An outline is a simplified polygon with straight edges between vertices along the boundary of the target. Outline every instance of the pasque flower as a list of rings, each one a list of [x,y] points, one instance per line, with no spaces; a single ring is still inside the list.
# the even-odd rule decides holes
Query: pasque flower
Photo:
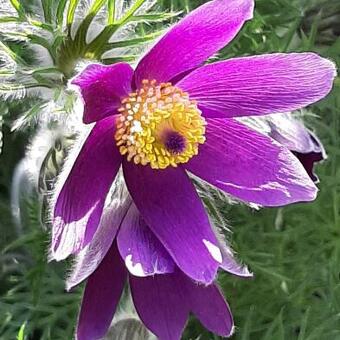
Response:
[[[188,278],[176,265],[172,258],[144,221],[129,195],[122,194],[119,199],[115,198],[109,207],[105,211],[104,216],[93,239],[76,257],[76,263],[70,276],[67,280],[67,288],[71,289],[87,278],[82,304],[79,315],[76,336],[77,340],[92,340],[101,339],[107,332],[119,301],[126,281],[128,281],[132,297],[137,312],[143,323],[161,340],[172,340],[179,339],[184,328],[190,312],[194,313],[206,328],[222,336],[229,336],[233,331],[233,319],[228,305],[216,284],[207,285],[200,285]],[[223,245],[224,251],[222,268],[241,276],[251,276],[246,268],[238,265],[233,258],[228,248]]]
[[[270,129],[270,136],[293,152],[303,165],[309,175],[314,182],[318,182],[318,178],[314,172],[314,164],[328,158],[322,144],[315,134],[306,128],[301,121],[294,119],[289,113],[284,115],[272,115],[268,121]]]
[[[286,147],[296,155],[313,181],[318,183],[318,178],[314,171],[314,164],[325,160],[327,156],[322,143],[314,133],[304,126],[303,121],[294,117],[291,113],[283,113],[281,114],[277,114],[254,117],[241,118],[241,121],[254,129],[271,137]]]
[[[102,338],[109,326],[126,280],[128,280],[136,309],[144,324],[161,339],[179,339],[189,313],[193,312],[209,330],[228,337],[234,328],[229,308],[214,282],[219,267],[239,276],[252,276],[247,269],[237,264],[228,248],[213,229],[189,176],[194,175],[242,201],[267,206],[276,206],[314,199],[317,189],[298,159],[290,152],[291,148],[249,128],[234,118],[291,111],[308,105],[322,98],[330,91],[335,73],[334,64],[311,53],[275,54],[241,58],[203,65],[208,58],[232,40],[245,21],[252,17],[253,0],[216,0],[205,4],[178,23],[144,56],[134,70],[126,63],[104,66],[96,64],[89,66],[71,82],[79,87],[84,101],[84,123],[95,123],[83,145],[66,179],[57,190],[54,207],[52,245],[52,256],[58,260],[77,253],[77,263],[67,283],[68,290],[88,278],[78,323],[77,334],[79,340]],[[103,214],[105,201],[121,167],[129,194],[116,198]]]
[[[203,206],[189,177],[190,173],[233,196],[243,201],[265,206],[279,206],[299,201],[309,201],[315,198],[317,189],[298,159],[285,147],[268,137],[254,131],[234,119],[236,117],[260,115],[294,110],[310,104],[324,97],[331,89],[335,71],[333,63],[312,53],[273,54],[239,58],[203,65],[206,60],[233,39],[245,21],[253,17],[253,0],[216,0],[207,3],[191,13],[168,31],[140,61],[134,71],[127,63],[119,63],[109,66],[94,64],[89,66],[72,81],[79,88],[84,101],[84,123],[95,123],[63,185],[57,191],[53,217],[52,258],[61,259],[82,249],[91,241],[100,221],[106,196],[121,166],[129,192],[141,216],[180,269],[193,280],[207,284],[212,283],[222,260],[220,246]],[[127,252],[124,261],[128,259],[131,253]]]

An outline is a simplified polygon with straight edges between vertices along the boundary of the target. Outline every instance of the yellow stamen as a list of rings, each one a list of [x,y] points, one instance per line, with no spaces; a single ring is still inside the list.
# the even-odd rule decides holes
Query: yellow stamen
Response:
[[[122,105],[118,110],[121,114],[117,122],[117,128],[115,136],[116,143],[122,155],[126,155],[128,161],[132,161],[136,164],[146,165],[148,164],[155,169],[163,169],[169,166],[176,166],[180,163],[186,163],[191,158],[198,153],[198,145],[205,143],[205,121],[195,101],[190,100],[187,93],[169,83],[162,83],[158,85],[155,80],[143,80],[141,89],[134,93],[130,93],[128,97],[122,100]]]

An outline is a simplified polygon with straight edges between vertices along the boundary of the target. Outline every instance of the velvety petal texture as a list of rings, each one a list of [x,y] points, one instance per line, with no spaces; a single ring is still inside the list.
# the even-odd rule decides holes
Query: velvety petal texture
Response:
[[[255,116],[238,118],[241,122],[254,129],[271,137],[294,153],[300,161],[311,178],[315,182],[319,181],[314,171],[314,164],[328,158],[321,142],[314,133],[309,130],[304,126],[303,122],[294,117],[291,113],[284,113],[280,114],[274,114],[263,116]]]
[[[219,249],[217,240],[211,228],[207,215],[192,183],[183,169],[170,167],[160,171],[154,170],[147,166],[137,166],[131,162],[123,162],[123,169],[129,191],[135,203],[143,218],[151,230],[161,242],[179,267],[189,276],[198,282],[210,283],[214,280],[219,265],[223,260]]]
[[[313,135],[303,124],[303,123],[293,117],[292,114],[287,113],[287,114],[270,115],[267,120],[270,130],[269,135],[281,144],[285,145],[290,150],[302,153],[317,152],[321,151],[322,147]]]
[[[246,20],[251,19],[253,14],[254,0],[213,0],[201,6],[189,14],[177,24],[173,26],[166,35],[162,37],[140,62],[136,70],[135,76],[137,87],[143,79],[155,79],[160,82],[167,82],[179,74],[197,67],[232,40],[238,32]]]
[[[333,80],[336,74],[336,68],[332,62],[313,53],[301,53],[281,54],[272,54],[232,59],[207,65],[192,72],[176,85],[183,90],[189,92],[191,99],[197,100],[205,115],[212,118],[219,117],[232,117],[252,115],[260,115],[279,112],[292,111],[306,106],[319,100],[328,94],[332,87]]]
[[[78,251],[84,247],[90,242],[98,226],[101,216],[106,196],[121,164],[121,157],[113,141],[113,137],[115,126],[114,121],[114,117],[108,117],[95,125],[81,149],[66,180],[57,196],[54,208],[52,235],[52,258],[59,260],[65,259],[69,255]]]
[[[198,156],[191,159],[185,166],[189,171],[220,189],[244,201],[266,206],[279,206],[299,201],[309,201],[315,199],[317,189],[296,157],[287,149],[268,137],[254,131],[232,119],[207,119],[206,142],[200,147]]]
[[[84,123],[89,123],[100,120],[105,117],[116,113],[116,109],[120,106],[121,100],[131,92],[131,82],[133,74],[133,70],[129,64],[125,63],[118,63],[108,66],[97,64],[92,64],[88,66],[76,77],[70,82],[73,84],[79,86],[84,103],[84,114],[83,119]]]
[[[190,312],[194,313],[206,328],[215,333],[222,336],[229,336],[233,330],[233,319],[229,307],[217,286],[213,284],[208,286],[196,284],[178,270],[174,274],[157,275],[153,277],[141,278],[130,276],[129,280],[133,299],[135,307],[143,323],[161,340],[175,340],[180,339]]]
[[[70,275],[66,281],[66,288],[68,291],[89,277],[96,269],[102,261],[111,247],[123,220],[126,215],[128,210],[132,203],[131,198],[128,194],[123,192],[122,195],[118,195],[105,210],[101,219],[100,224],[92,240],[76,257],[76,261]]]
[[[230,309],[219,288],[214,284],[208,286],[200,285],[192,281],[180,273],[179,275],[182,276],[182,290],[185,286],[185,298],[188,302],[190,309],[206,328],[214,333],[221,336],[228,337],[233,333],[234,326],[232,315]]]
[[[116,246],[112,246],[108,253],[95,272],[90,276],[86,285],[80,312],[76,334],[76,340],[99,340],[105,335],[111,323],[115,311],[120,299],[126,279],[127,274],[125,266],[118,253]]]
[[[155,334],[160,340],[176,340],[180,339],[186,323],[189,313],[189,307],[188,302],[182,290],[182,282],[175,274],[166,274],[162,275],[156,275],[153,277],[138,278],[131,275],[129,281],[133,300],[137,313],[147,328]]]
[[[144,221],[141,217],[139,212],[134,204],[132,204],[121,226],[117,239],[118,248],[127,268],[132,275],[142,277],[151,275],[169,273],[174,271],[175,264],[169,254],[160,242],[150,230]]]
[[[326,153],[320,140],[299,121],[288,114],[283,115],[272,115],[268,121],[270,128],[270,136],[291,150],[300,161],[313,181],[317,182],[318,178],[314,172],[314,164],[327,158]]]

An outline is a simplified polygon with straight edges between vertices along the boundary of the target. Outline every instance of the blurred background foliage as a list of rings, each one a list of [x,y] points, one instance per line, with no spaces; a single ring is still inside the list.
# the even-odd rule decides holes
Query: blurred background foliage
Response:
[[[46,198],[74,136],[68,126],[74,126],[75,94],[66,88],[67,81],[83,64],[94,60],[110,63],[122,60],[133,62],[159,34],[182,15],[206,1],[189,0],[129,1],[95,0],[0,0],[0,136],[0,231],[0,339],[61,340],[72,339],[82,287],[69,294],[64,291],[64,278],[71,263],[47,263],[49,236],[48,226],[42,223],[46,214]],[[239,205],[229,205],[217,198],[215,203],[233,232],[225,232],[238,256],[256,274],[253,280],[242,280],[221,272],[219,279],[233,311],[237,328],[233,339],[244,340],[256,339],[267,340],[295,339],[300,340],[340,340],[340,110],[339,79],[337,79],[332,93],[328,98],[302,112],[309,127],[316,132],[324,143],[329,158],[316,169],[320,179],[320,193],[316,201],[310,204],[297,204],[284,208],[255,210]],[[247,23],[236,39],[211,60],[278,51],[314,51],[334,60],[340,66],[340,2],[336,0],[257,0],[255,18]],[[205,331],[198,321],[191,319],[182,339],[220,339]],[[50,134],[40,136],[47,146],[38,143],[42,124]]]

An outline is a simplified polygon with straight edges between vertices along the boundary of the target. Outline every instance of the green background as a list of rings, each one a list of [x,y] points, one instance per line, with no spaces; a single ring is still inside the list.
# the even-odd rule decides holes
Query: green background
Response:
[[[232,232],[226,235],[242,262],[246,263],[255,274],[254,279],[238,279],[226,273],[219,274],[219,281],[230,304],[235,318],[236,330],[233,340],[279,340],[283,339],[310,340],[314,339],[327,340],[340,339],[340,136],[340,81],[336,79],[333,91],[326,99],[303,111],[307,126],[316,132],[324,144],[329,158],[317,167],[320,192],[316,201],[308,204],[295,204],[281,209],[263,209],[256,211],[241,205],[228,205],[220,201],[216,202]],[[63,281],[70,263],[46,263],[49,234],[41,226],[38,200],[32,196],[25,198],[22,227],[18,229],[11,216],[10,199],[11,182],[14,169],[23,156],[28,143],[36,129],[32,127],[10,133],[11,123],[31,106],[34,99],[8,100],[2,99],[1,110],[5,122],[3,126],[3,149],[0,159],[0,340],[23,339],[72,339],[82,287],[71,293],[65,293]],[[274,52],[303,51],[314,51],[333,60],[340,66],[340,3],[336,0],[314,1],[292,0],[257,0],[255,18],[247,24],[233,42],[220,53],[219,58]],[[169,0],[158,2],[159,8],[164,11],[193,9],[200,4],[196,0]],[[205,331],[196,320],[191,319],[182,339],[220,339]],[[32,57],[26,50],[24,44],[12,43],[12,49],[27,59]],[[136,28],[140,31],[158,29],[163,24],[155,24],[151,26],[141,25]]]

